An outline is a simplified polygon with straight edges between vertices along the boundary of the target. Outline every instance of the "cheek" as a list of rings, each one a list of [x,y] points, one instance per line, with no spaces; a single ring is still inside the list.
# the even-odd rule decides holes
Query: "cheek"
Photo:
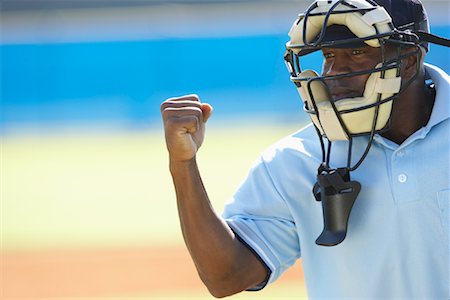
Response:
[[[362,75],[356,76],[351,78],[352,83],[355,89],[357,89],[361,94],[362,95],[364,91],[367,80],[369,77],[368,73],[364,75]]]
[[[325,62],[323,62],[322,65],[321,76],[325,76],[328,71],[329,71],[330,65]]]

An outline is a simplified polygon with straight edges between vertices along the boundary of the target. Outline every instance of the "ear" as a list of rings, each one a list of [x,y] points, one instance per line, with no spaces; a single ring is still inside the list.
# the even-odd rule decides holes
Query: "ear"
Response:
[[[420,62],[420,56],[421,54],[419,49],[419,53],[416,53],[412,55],[407,54],[417,51],[417,49],[413,47],[411,47],[403,50],[402,51],[402,55],[407,55],[408,55],[407,57],[403,59],[402,58],[401,67],[401,75],[404,80],[408,80],[412,78],[416,73],[418,70],[418,65]]]

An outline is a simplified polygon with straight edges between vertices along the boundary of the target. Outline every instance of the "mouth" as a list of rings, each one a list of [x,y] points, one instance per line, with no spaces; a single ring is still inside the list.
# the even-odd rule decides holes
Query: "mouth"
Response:
[[[330,88],[331,96],[333,102],[334,102],[347,98],[361,97],[362,96],[360,92],[351,89],[345,88]]]

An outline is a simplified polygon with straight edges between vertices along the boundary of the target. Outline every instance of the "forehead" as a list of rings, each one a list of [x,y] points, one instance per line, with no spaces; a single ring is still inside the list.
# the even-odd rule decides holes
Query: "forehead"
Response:
[[[335,47],[322,47],[321,50],[324,51],[336,51],[347,52],[351,52],[356,49],[360,50],[364,50],[367,53],[379,53],[381,52],[381,48],[377,47],[372,47],[365,44],[361,44],[363,45],[350,45]]]

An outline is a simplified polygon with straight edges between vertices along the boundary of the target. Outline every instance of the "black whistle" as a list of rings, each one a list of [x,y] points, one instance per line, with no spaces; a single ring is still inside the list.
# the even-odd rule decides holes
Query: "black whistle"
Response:
[[[339,168],[334,170],[320,171],[317,177],[317,182],[313,188],[313,192],[316,200],[322,202],[324,228],[321,234],[316,240],[316,245],[327,246],[334,246],[339,244],[345,239],[347,232],[348,222],[351,210],[356,199],[361,189],[360,183],[356,181],[350,181],[350,177],[348,169],[344,168]]]

